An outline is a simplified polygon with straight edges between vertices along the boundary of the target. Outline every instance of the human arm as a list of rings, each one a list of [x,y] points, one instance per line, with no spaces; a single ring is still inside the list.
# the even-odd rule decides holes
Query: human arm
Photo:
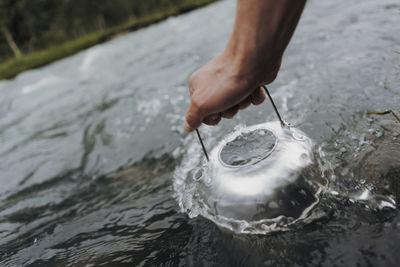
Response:
[[[238,0],[237,6],[235,26],[227,45],[223,52],[193,74],[189,80],[189,86],[191,101],[186,114],[185,130],[190,132],[199,127],[203,122],[209,125],[217,125],[222,118],[232,118],[239,110],[248,107],[251,103],[257,105],[262,103],[265,98],[264,92],[258,86],[268,84],[275,80],[279,70],[282,56],[293,34],[307,0]]]

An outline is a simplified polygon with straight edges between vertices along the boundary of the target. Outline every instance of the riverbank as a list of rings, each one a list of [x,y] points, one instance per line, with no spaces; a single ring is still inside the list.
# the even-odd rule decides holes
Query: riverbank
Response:
[[[141,18],[135,18],[117,26],[108,28],[103,30],[88,34],[82,37],[66,42],[62,44],[28,54],[22,56],[18,58],[12,58],[0,64],[0,80],[13,78],[14,77],[21,72],[43,66],[55,61],[74,54],[80,51],[88,48],[92,46],[109,40],[122,33],[134,31],[158,22],[163,20],[169,17],[185,13],[219,0],[199,0],[189,3],[183,4],[179,6],[148,15]]]

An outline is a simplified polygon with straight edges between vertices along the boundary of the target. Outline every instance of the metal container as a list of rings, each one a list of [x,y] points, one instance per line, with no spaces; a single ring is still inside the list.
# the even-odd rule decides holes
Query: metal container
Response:
[[[209,165],[207,169],[207,178],[198,184],[198,192],[204,204],[209,207],[209,215],[227,219],[250,221],[269,220],[285,217],[295,220],[303,217],[319,202],[319,196],[326,181],[322,177],[320,172],[314,161],[313,148],[313,143],[302,131],[290,126],[282,126],[281,122],[277,121],[255,125],[250,127],[243,127],[230,134],[211,151]]]

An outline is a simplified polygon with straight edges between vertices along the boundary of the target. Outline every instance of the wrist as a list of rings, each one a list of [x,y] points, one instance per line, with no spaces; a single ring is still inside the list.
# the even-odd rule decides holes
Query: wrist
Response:
[[[233,35],[222,55],[225,60],[231,67],[232,71],[238,78],[247,80],[248,86],[256,87],[263,84],[268,84],[274,80],[280,67],[282,54],[278,53],[269,53],[265,51],[272,51],[264,47],[266,46],[261,47],[250,41],[246,42],[242,42],[239,40],[235,40]]]

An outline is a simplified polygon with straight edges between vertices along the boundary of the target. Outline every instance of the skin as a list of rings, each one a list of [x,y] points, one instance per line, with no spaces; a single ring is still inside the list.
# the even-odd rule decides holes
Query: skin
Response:
[[[189,88],[191,99],[189,107],[186,113],[185,130],[189,132],[194,131],[203,123],[210,125],[217,125],[222,118],[232,119],[240,109],[244,109],[251,105],[260,105],[265,99],[265,95],[260,86],[272,83],[276,78],[280,68],[282,56],[293,34],[307,0],[238,0],[235,25],[228,43],[224,51],[190,76],[189,83]]]

